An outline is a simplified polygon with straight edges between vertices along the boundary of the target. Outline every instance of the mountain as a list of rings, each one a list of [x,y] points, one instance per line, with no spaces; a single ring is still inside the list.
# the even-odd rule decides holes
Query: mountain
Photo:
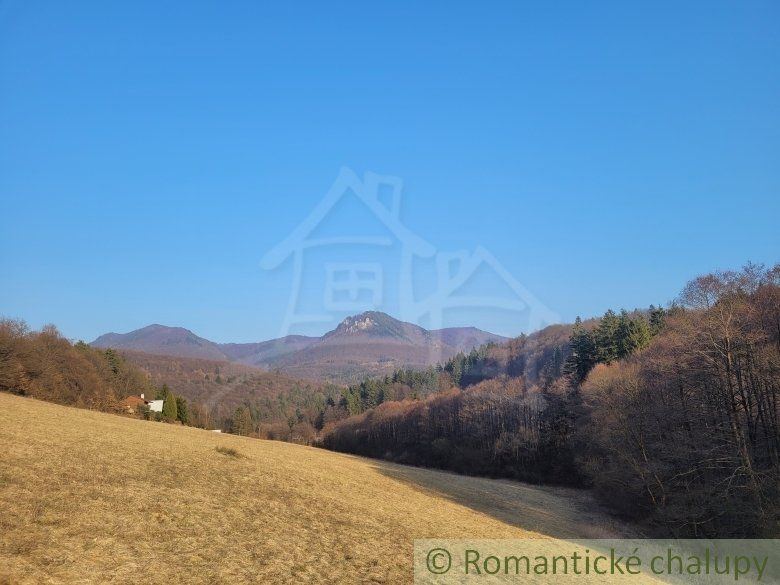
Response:
[[[219,345],[220,349],[226,355],[228,359],[249,365],[268,368],[274,360],[284,355],[295,352],[315,343],[321,338],[298,335],[290,335],[280,338],[257,343],[228,343]]]
[[[287,374],[298,378],[321,379],[341,383],[355,382],[367,376],[386,374],[399,367],[426,367],[448,358],[457,351],[452,348],[443,346],[437,336],[419,326],[397,320],[383,313],[372,311],[345,318],[335,329],[327,333],[315,343],[298,351],[274,360],[274,367]]]
[[[336,328],[308,347],[275,360],[275,367],[289,375],[301,378],[320,379],[342,383],[356,382],[367,376],[379,376],[387,374],[398,368],[423,368],[443,362],[461,351],[468,351],[484,343],[506,341],[506,338],[473,328],[455,328],[430,331],[416,325],[398,320],[382,312],[370,311],[344,319]]]
[[[334,329],[321,337],[293,335],[258,343],[231,343],[219,344],[200,337],[185,328],[153,325],[125,334],[110,333],[101,336],[92,342],[93,346],[138,351],[154,354],[235,362],[271,370],[277,370],[290,376],[341,383],[350,383],[372,375],[383,375],[402,367],[421,368],[443,362],[459,352],[466,352],[485,343],[506,341],[506,338],[471,327],[449,328],[429,331],[419,326],[398,320],[382,312],[368,311],[345,319]]]
[[[220,349],[219,345],[196,335],[187,329],[179,327],[170,327],[157,324],[153,324],[125,334],[109,333],[99,337],[90,344],[95,347],[143,351],[149,353],[185,357],[219,360],[228,360],[227,355]]]

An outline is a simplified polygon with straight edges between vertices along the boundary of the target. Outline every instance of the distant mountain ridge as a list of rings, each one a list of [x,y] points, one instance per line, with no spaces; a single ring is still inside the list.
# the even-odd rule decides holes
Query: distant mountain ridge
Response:
[[[344,319],[336,328],[320,337],[293,335],[256,343],[217,343],[201,337],[184,328],[153,324],[125,334],[107,333],[94,340],[91,346],[136,351],[170,356],[231,361],[271,370],[277,370],[292,376],[343,383],[352,382],[371,375],[381,375],[401,367],[426,367],[443,361],[462,351],[466,352],[477,346],[490,342],[502,343],[508,339],[473,327],[462,327],[428,330],[416,325],[398,320],[382,312],[370,311]]]
[[[150,353],[207,359],[222,360],[228,359],[217,344],[206,339],[199,337],[189,330],[181,327],[170,327],[157,324],[153,324],[125,334],[111,333],[100,336],[89,345],[97,347],[112,347],[118,349],[125,349],[143,351]]]

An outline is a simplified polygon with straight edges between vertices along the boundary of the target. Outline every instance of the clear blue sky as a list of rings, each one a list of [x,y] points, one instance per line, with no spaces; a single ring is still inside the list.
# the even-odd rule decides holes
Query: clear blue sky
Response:
[[[780,5],[776,2],[625,2],[385,3],[384,8],[368,3],[166,2],[52,2],[0,0],[0,314],[26,319],[34,328],[53,321],[69,337],[89,340],[106,331],[127,331],[153,322],[185,326],[216,341],[252,341],[276,336],[289,293],[292,267],[263,272],[259,260],[311,211],[343,166],[404,177],[406,187],[401,214],[406,225],[441,250],[487,248],[528,288],[564,319],[671,300],[690,276],[718,268],[780,261]]]

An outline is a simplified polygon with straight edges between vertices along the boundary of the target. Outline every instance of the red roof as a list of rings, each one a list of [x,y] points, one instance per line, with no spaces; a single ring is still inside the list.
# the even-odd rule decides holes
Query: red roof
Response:
[[[129,407],[135,407],[140,405],[145,404],[145,400],[141,399],[139,396],[133,395],[125,398],[122,402],[123,405]]]

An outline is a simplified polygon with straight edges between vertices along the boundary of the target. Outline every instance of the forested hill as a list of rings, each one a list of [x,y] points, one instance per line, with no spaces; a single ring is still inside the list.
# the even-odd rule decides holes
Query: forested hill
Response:
[[[328,448],[398,461],[471,473],[592,487],[598,497],[620,514],[642,522],[663,536],[780,536],[780,265],[769,269],[749,264],[743,271],[714,273],[693,279],[669,308],[629,313],[608,311],[601,319],[555,327],[500,345],[489,345],[426,372],[397,372],[394,376],[350,387],[339,405],[354,415],[326,425],[321,443]]]
[[[573,324],[556,324],[528,335],[523,335],[501,344],[489,343],[467,353],[459,353],[441,365],[423,370],[400,369],[383,378],[370,378],[349,387],[343,395],[341,406],[350,414],[359,414],[384,402],[424,398],[434,393],[457,387],[463,389],[488,380],[507,378],[522,378],[523,384],[535,389],[547,389],[565,374],[569,374],[579,381],[598,362],[609,362],[626,357],[646,344],[659,331],[667,313],[663,308],[651,306],[648,310],[616,313],[608,310],[601,319],[578,320]]]
[[[326,407],[342,391],[340,387],[303,381],[239,364],[213,360],[154,355],[141,352],[121,352],[110,349],[98,349],[81,342],[74,344],[62,336],[53,325],[38,331],[31,330],[22,320],[0,319],[0,390],[66,405],[145,418],[160,418],[167,421],[205,428],[216,428],[243,434],[261,434],[266,437],[307,442],[313,441],[316,430],[313,425]],[[157,415],[140,406],[129,411],[125,401],[130,397],[138,398],[142,393],[149,399],[162,399],[166,407]]]
[[[257,343],[215,343],[181,327],[171,327],[155,324],[125,334],[107,333],[94,340],[91,345],[95,347],[185,358],[235,362],[285,374],[294,378],[345,384],[361,380],[367,376],[385,375],[400,367],[424,368],[448,358],[462,351],[468,351],[489,341],[504,342],[507,338],[471,327],[458,327],[435,330],[427,330],[414,324],[401,321],[379,311],[369,311],[343,319],[338,326],[321,337],[293,335]]]
[[[67,405],[105,411],[118,411],[120,402],[126,395],[154,392],[143,372],[128,364],[117,352],[96,350],[83,343],[73,344],[63,337],[55,327],[50,325],[39,331],[31,331],[23,321],[0,318],[0,390]]]

